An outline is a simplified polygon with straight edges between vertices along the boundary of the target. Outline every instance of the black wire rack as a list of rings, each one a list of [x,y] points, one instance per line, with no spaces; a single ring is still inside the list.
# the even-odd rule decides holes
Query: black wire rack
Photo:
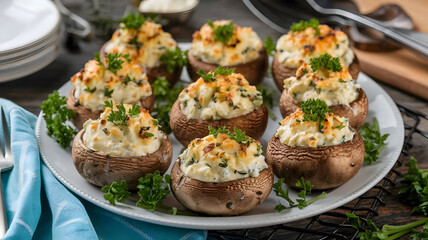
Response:
[[[270,240],[277,239],[343,239],[347,240],[356,238],[359,232],[359,230],[353,228],[351,224],[347,223],[346,216],[346,212],[353,213],[360,217],[364,226],[365,220],[373,216],[377,216],[380,208],[385,205],[385,198],[392,193],[387,189],[394,186],[396,181],[401,175],[397,169],[403,165],[403,158],[400,157],[391,170],[379,183],[370,190],[361,196],[347,204],[335,209],[307,219],[291,223],[260,228],[239,230],[218,231],[208,231],[208,239],[234,240],[249,239],[266,239]],[[418,111],[397,103],[397,105],[402,114],[410,118],[405,124],[406,133],[402,150],[401,155],[408,156],[412,145],[411,141],[414,134],[419,134],[428,139],[428,133],[421,131],[418,127],[423,120],[428,120],[428,115],[422,113]],[[406,123],[411,121],[411,125]]]

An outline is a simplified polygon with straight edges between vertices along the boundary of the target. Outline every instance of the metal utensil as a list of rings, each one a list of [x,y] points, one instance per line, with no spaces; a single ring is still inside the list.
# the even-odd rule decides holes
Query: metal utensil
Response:
[[[1,114],[1,118],[3,134],[4,138],[2,143],[0,143],[0,178],[1,176],[1,172],[3,172],[11,170],[14,164],[11,150],[10,141],[10,137],[5,115],[4,110],[0,108]],[[7,230],[8,226],[4,204],[3,192],[1,182],[1,177],[0,180],[0,238],[3,238]],[[4,153],[3,155],[2,146],[4,146]]]
[[[376,20],[368,18],[368,17],[352,13],[341,9],[333,8],[328,8],[324,7],[319,4],[314,0],[308,0],[299,2],[303,3],[307,3],[306,6],[312,9],[316,12],[322,15],[327,16],[331,15],[334,16],[338,16],[354,21],[358,25],[370,28],[376,30],[380,32],[386,37],[392,40],[401,47],[405,48],[422,57],[428,60],[428,45],[412,36],[397,30],[397,29],[388,27]]]

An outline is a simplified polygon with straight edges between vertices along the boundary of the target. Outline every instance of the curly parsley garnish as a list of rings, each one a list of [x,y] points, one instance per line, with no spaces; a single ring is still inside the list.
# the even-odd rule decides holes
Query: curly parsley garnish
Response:
[[[127,121],[129,117],[135,118],[139,117],[140,110],[141,108],[137,104],[133,104],[127,111],[125,107],[121,101],[121,104],[116,104],[117,111],[113,110],[114,105],[112,100],[108,101],[105,101],[105,107],[108,107],[112,109],[110,114],[109,115],[107,120],[115,124],[116,125],[122,125],[127,126]]]
[[[316,30],[315,36],[320,34],[320,31],[318,27],[319,25],[319,21],[316,19],[313,18],[308,21],[301,20],[299,23],[293,23],[290,29],[293,32],[300,32],[310,27]]]
[[[262,84],[260,84],[256,86],[257,90],[261,92],[263,100],[263,102],[267,108],[269,117],[273,120],[276,120],[276,116],[272,113],[272,109],[274,105],[273,96],[273,95],[275,91],[269,88]]]
[[[289,190],[284,190],[283,186],[284,182],[284,178],[279,179],[273,186],[276,195],[284,199],[289,203],[288,207],[281,204],[281,203],[275,206],[275,210],[280,212],[286,209],[297,207],[300,209],[302,209],[313,203],[318,200],[325,198],[325,196],[328,194],[324,192],[316,197],[312,198],[313,199],[306,200],[307,195],[310,195],[313,186],[309,181],[305,181],[303,177],[301,179],[297,181],[296,186],[297,187],[302,188],[302,189],[298,194],[298,198],[295,203],[289,196]]]
[[[272,38],[268,36],[268,38],[267,36],[264,42],[264,46],[266,51],[269,56],[274,56],[274,55],[276,51],[276,47],[273,42],[273,39]]]
[[[326,113],[331,113],[331,110],[327,105],[325,101],[318,99],[309,99],[301,103],[301,109],[303,113],[304,111],[304,117],[303,121],[307,121],[318,122],[319,124],[319,130],[321,131],[323,128],[323,121],[326,117]]]
[[[174,215],[178,214],[183,215],[194,215],[194,214],[169,206],[162,204],[162,202],[170,193],[169,185],[171,181],[170,175],[166,174],[163,177],[157,169],[154,173],[149,173],[139,179],[137,187],[138,191],[137,193],[140,198],[138,199],[131,197],[131,193],[128,189],[126,181],[122,180],[120,183],[114,182],[109,186],[102,187],[102,191],[107,192],[104,194],[104,198],[109,201],[110,204],[114,205],[118,202],[122,203],[128,200],[135,202],[137,206],[149,210],[153,212],[157,209],[167,210],[170,214]]]
[[[224,126],[216,129],[211,126],[208,127],[210,136],[211,134],[215,137],[217,137],[219,133],[222,133],[228,135],[229,139],[234,140],[240,144],[249,144],[256,141],[257,140],[247,137],[245,132],[235,127],[233,133]]]
[[[228,24],[218,26],[214,26],[213,22],[209,20],[207,22],[209,26],[213,29],[214,35],[214,40],[216,40],[221,42],[224,44],[226,44],[233,36],[234,29],[234,25],[233,22],[229,22]]]
[[[131,59],[129,58],[129,54],[121,55],[123,54],[117,53],[109,53],[107,54],[105,59],[107,66],[101,61],[100,56],[98,51],[96,54],[95,52],[95,60],[97,60],[99,66],[103,66],[104,67],[115,74],[118,70],[122,69],[122,65],[125,61],[126,60],[127,62],[131,62]]]
[[[380,152],[386,145],[385,140],[388,138],[389,134],[387,134],[381,135],[377,119],[373,117],[373,124],[371,125],[367,122],[364,123],[364,124],[358,131],[363,139],[365,148],[365,152],[364,161],[371,165],[378,160]]]
[[[188,65],[188,61],[187,56],[188,50],[184,51],[182,51],[178,48],[174,49],[176,50],[169,50],[161,56],[160,61],[165,64],[166,64],[167,70],[170,73],[172,73],[176,67],[182,67]]]
[[[108,98],[111,98],[114,91],[112,88],[112,90],[108,90],[110,89],[106,86],[104,90],[104,96]]]
[[[182,90],[182,87],[177,86],[171,87],[171,84],[167,81],[165,77],[158,77],[152,85],[152,87],[156,100],[156,104],[152,113],[152,116],[158,120],[158,124],[164,132],[168,134],[171,133],[170,120],[170,112],[173,105],[178,96]]]
[[[41,108],[43,112],[43,116],[46,122],[47,132],[48,136],[53,136],[60,146],[64,148],[68,147],[73,139],[77,131],[67,124],[66,122],[76,116],[76,114],[73,110],[67,109],[66,104],[67,98],[64,96],[59,96],[59,92],[55,91],[49,95],[47,100],[43,101]]]
[[[338,72],[342,71],[342,67],[339,58],[333,58],[330,54],[326,53],[315,58],[311,58],[310,61],[311,68],[312,68],[314,72],[322,68],[334,72]]]
[[[410,161],[404,164],[409,167],[408,171],[403,180],[400,181],[401,187],[399,194],[403,202],[410,205],[414,207],[412,212],[421,212],[425,215],[428,215],[428,169],[419,169],[417,165],[417,161],[413,156]]]
[[[229,75],[231,74],[236,70],[232,68],[230,69],[226,69],[221,66],[220,66],[213,72],[211,72],[211,71],[205,74],[205,72],[201,69],[197,71],[197,75],[198,73],[202,78],[205,81],[211,81],[211,82],[215,81],[215,77],[218,75]]]
[[[123,23],[125,25],[121,28],[128,29],[139,29],[141,26],[146,20],[143,15],[136,13],[137,14],[132,14],[132,13],[119,20],[119,23]]]

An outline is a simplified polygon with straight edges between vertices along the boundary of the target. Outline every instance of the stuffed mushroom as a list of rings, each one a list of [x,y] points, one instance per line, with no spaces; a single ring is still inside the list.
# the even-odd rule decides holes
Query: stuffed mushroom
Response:
[[[167,135],[161,131],[157,125],[157,120],[153,119],[147,110],[141,108],[135,104],[131,105],[125,104],[115,105],[111,102],[107,105],[105,110],[97,120],[89,120],[84,124],[84,128],[76,136],[73,142],[72,153],[72,158],[75,166],[80,175],[92,184],[99,186],[109,185],[114,181],[119,182],[124,179],[128,184],[131,190],[135,190],[138,183],[138,179],[148,173],[152,173],[159,170],[162,174],[166,172],[170,165],[172,157],[172,147],[169,139]]]
[[[187,208],[196,212],[212,215],[237,215],[249,211],[265,200],[270,193],[273,183],[273,173],[272,169],[265,161],[260,143],[248,137],[237,128],[233,133],[224,128],[216,130],[211,129],[211,134],[203,138],[193,140],[188,147],[178,158],[173,167],[171,173],[171,189],[173,194],[180,203]]]
[[[315,19],[311,19],[309,22],[303,21],[293,24],[290,31],[278,39],[276,47],[276,53],[273,60],[272,67],[272,72],[274,80],[281,92],[283,89],[283,80],[294,75],[298,67],[309,59],[328,52],[331,56],[340,58],[343,63],[349,68],[349,71],[353,79],[357,79],[359,71],[359,66],[358,61],[349,44],[349,40],[347,36],[344,32],[331,29],[328,25],[319,25],[319,22]]]
[[[262,81],[266,73],[268,66],[268,58],[261,39],[250,27],[241,27],[228,20],[219,20],[213,22],[209,21],[198,31],[193,34],[193,39],[191,48],[188,53],[189,64],[187,68],[190,78],[195,82],[200,76],[196,73],[201,69],[205,72],[213,71],[220,66],[227,68],[235,68],[237,73],[242,73],[251,85],[256,85]]]
[[[284,87],[280,100],[280,110],[284,118],[297,110],[302,102],[312,98],[323,99],[336,115],[348,118],[351,126],[358,130],[364,123],[368,113],[368,100],[366,95],[357,82],[353,79],[346,66],[342,64],[339,58],[333,58],[328,54],[323,54],[301,65],[294,76],[288,78],[283,81]]]
[[[179,49],[176,42],[169,33],[163,31],[161,25],[150,20],[146,20],[141,14],[131,14],[120,20],[119,28],[114,33],[110,41],[104,44],[100,52],[102,59],[108,53],[115,53],[128,54],[133,62],[143,66],[148,78],[149,82],[152,83],[159,77],[165,77],[167,81],[173,85],[180,77],[183,66],[187,64],[187,60],[184,52]]]
[[[342,185],[354,176],[359,170],[363,164],[365,151],[363,140],[357,131],[350,126],[347,119],[333,114],[324,101],[311,99],[302,103],[302,109],[297,110],[282,121],[280,126],[275,135],[271,139],[268,145],[266,158],[268,163],[272,166],[276,176],[285,179],[285,183],[291,187],[295,187],[296,182],[302,177],[313,184],[313,189],[326,189],[336,187]]]
[[[70,80],[73,86],[69,93],[67,100],[67,108],[76,111],[76,116],[71,120],[76,128],[80,130],[83,124],[89,119],[97,119],[104,109],[104,102],[107,100],[112,100],[115,102],[122,102],[130,104],[135,103],[148,110],[152,110],[154,103],[154,94],[145,74],[140,66],[130,63],[128,59],[121,55],[111,55],[107,61],[103,62],[100,60],[91,60],[86,63],[84,68],[73,76]]]
[[[236,127],[244,131],[251,137],[256,139],[260,139],[266,128],[268,121],[268,117],[267,110],[263,102],[262,94],[253,86],[249,85],[243,74],[233,73],[233,69],[226,70],[221,67],[215,71],[207,74],[202,74],[202,77],[182,90],[178,98],[171,109],[170,120],[171,129],[178,141],[186,147],[193,139],[203,137],[208,134],[208,125],[216,128],[224,126],[232,131]]]

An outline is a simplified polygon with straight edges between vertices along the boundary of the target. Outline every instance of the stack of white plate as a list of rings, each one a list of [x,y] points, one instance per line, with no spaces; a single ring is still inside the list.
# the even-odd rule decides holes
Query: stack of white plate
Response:
[[[35,72],[46,66],[54,60],[59,52],[61,17],[57,8],[50,0],[2,0],[0,12],[0,82],[11,80],[25,76]]]

